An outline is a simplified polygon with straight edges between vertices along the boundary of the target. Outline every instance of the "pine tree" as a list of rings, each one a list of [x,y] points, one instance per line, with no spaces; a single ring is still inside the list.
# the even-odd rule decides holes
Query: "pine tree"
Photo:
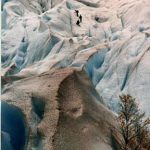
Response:
[[[129,95],[121,95],[123,96],[119,96],[121,101],[120,102],[120,110],[118,119],[120,124],[120,132],[122,136],[122,139],[120,143],[120,148],[123,150],[150,150],[150,135],[149,131],[148,126],[150,123],[149,119],[144,120],[145,116],[145,113],[141,113],[136,102],[135,103],[135,98],[134,98]]]

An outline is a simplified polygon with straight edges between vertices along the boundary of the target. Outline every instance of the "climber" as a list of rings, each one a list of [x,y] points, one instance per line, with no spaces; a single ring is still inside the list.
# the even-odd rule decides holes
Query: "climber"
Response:
[[[78,19],[76,23],[79,27],[80,25],[80,21]]]
[[[25,37],[23,37],[21,42],[25,42]]]
[[[79,14],[79,10],[75,10],[75,12],[78,18]]]
[[[82,15],[80,13],[79,20],[80,18],[80,24],[82,21]]]
[[[95,16],[95,19],[98,23],[99,21],[99,17],[97,16]]]

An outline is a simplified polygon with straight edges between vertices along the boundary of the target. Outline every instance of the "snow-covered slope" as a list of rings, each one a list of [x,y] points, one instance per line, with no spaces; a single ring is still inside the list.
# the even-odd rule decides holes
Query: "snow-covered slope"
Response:
[[[10,93],[7,94],[10,85],[13,90],[13,85],[16,79],[20,82],[19,87],[25,83],[20,79],[24,78],[27,80],[39,76],[48,72],[54,72],[62,68],[72,68],[79,71],[85,70],[85,71],[91,80],[94,87],[102,99],[104,104],[113,111],[117,112],[118,108],[119,94],[124,93],[128,93],[135,97],[142,111],[146,112],[146,116],[150,116],[150,33],[150,0],[2,0],[2,4],[1,8],[2,12],[2,72],[3,85],[2,94],[7,95],[7,101]],[[75,13],[75,9],[78,9],[80,14],[82,15],[82,23],[78,27],[76,24],[78,18]],[[25,88],[30,88],[30,84]],[[4,138],[8,135],[4,133]],[[42,86],[43,82],[38,86]]]

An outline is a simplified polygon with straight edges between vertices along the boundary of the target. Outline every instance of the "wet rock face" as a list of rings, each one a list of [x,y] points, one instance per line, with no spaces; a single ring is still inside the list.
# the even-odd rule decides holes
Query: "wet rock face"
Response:
[[[25,149],[42,149],[46,150],[53,149],[59,150],[60,149],[70,150],[69,147],[80,150],[96,150],[100,147],[104,150],[111,149],[110,134],[109,127],[115,125],[112,112],[104,108],[101,104],[116,112],[118,111],[119,94],[126,93],[130,94],[135,97],[141,109],[148,117],[150,114],[150,92],[150,62],[150,24],[149,20],[150,8],[150,0],[114,0],[110,1],[106,0],[17,0],[2,0],[2,4],[1,8],[2,12],[2,95],[4,103],[2,105],[8,109],[2,110],[4,123],[2,135],[4,145],[8,145],[4,149],[19,149],[25,146]],[[78,18],[75,13],[76,8],[82,16],[82,22],[79,27],[76,25]],[[18,130],[14,134],[14,125],[18,126]],[[7,121],[12,123],[9,127]],[[21,131],[23,136],[19,137]]]

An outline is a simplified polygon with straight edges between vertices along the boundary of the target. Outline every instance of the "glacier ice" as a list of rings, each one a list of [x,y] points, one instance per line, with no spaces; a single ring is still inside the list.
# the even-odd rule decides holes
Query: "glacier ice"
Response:
[[[6,150],[10,150],[17,149],[15,150],[23,149],[25,145],[25,125],[24,118],[22,113],[19,109],[19,108],[10,105],[5,102],[2,102],[1,105],[1,119],[2,125],[1,123],[2,135],[2,149]]]
[[[1,72],[2,80],[2,134],[2,148],[5,150],[28,148],[26,149],[66,149],[70,150],[70,146],[76,149],[102,150],[106,149],[111,150],[109,134],[110,134],[110,126],[116,126],[115,116],[119,109],[118,105],[119,99],[119,95],[123,93],[131,94],[135,98],[141,109],[148,116],[150,116],[150,61],[150,0],[115,0],[111,1],[105,0],[11,0],[2,0],[1,10],[2,24],[2,40],[1,44],[2,50],[1,58],[2,66]],[[75,14],[77,8],[84,19],[79,28],[76,24],[78,18]],[[104,106],[107,106],[110,110]]]
[[[150,26],[149,18],[150,10],[150,4],[149,0],[129,0],[128,2],[121,0],[107,1],[89,0],[91,1],[83,0],[62,0],[37,0],[27,1],[23,0],[13,1],[15,0],[7,1],[3,0],[2,3],[2,76],[21,76],[25,77],[43,73],[49,70],[68,67],[79,68],[84,68],[91,79],[100,96],[102,96],[107,106],[111,109],[117,111],[119,98],[118,95],[122,93],[128,93],[137,98],[137,100],[142,110],[146,111],[146,115],[150,115],[149,107],[150,103],[150,96],[149,92],[150,88],[150,62],[149,64],[150,52],[149,48],[150,46],[150,34],[149,30]],[[76,17],[74,12],[75,8],[79,10],[83,17],[83,22],[80,27],[76,26],[77,17]]]

